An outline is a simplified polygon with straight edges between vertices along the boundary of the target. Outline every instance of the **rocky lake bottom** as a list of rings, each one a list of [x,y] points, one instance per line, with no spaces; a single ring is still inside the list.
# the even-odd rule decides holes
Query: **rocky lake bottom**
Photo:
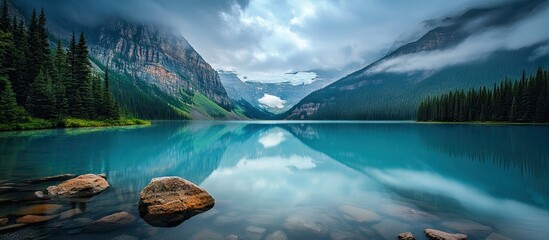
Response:
[[[399,233],[410,232],[418,239],[428,239],[422,232],[428,227],[452,233],[465,233],[471,239],[539,239],[549,234],[549,178],[545,172],[549,165],[549,126],[533,126],[429,125],[401,122],[154,122],[151,126],[0,133],[0,239],[297,239],[395,239]],[[173,227],[154,227],[141,218],[139,210],[140,193],[154,177],[179,176],[199,185],[215,198],[215,206]],[[62,174],[80,175],[105,173],[110,188],[90,198],[71,200],[58,198],[40,199],[35,193],[66,180],[31,181],[27,180]]]

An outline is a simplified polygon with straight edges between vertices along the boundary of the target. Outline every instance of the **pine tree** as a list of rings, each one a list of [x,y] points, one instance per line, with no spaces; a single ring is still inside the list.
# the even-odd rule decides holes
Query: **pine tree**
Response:
[[[58,116],[61,117],[67,116],[69,113],[69,104],[67,96],[66,84],[67,80],[67,69],[68,71],[67,63],[66,54],[61,44],[61,40],[58,40],[53,62],[54,66],[53,71],[53,88],[56,101],[56,111]]]
[[[534,117],[534,121],[537,122],[543,122],[545,119],[545,112],[546,108],[545,103],[545,93],[542,91],[540,91],[540,94],[537,101],[535,113]]]
[[[516,97],[513,97],[511,108],[510,110],[509,121],[516,121],[518,117],[517,114],[518,111],[517,106],[517,102]]]
[[[78,44],[77,44],[74,57],[74,79],[78,85],[78,90],[80,93],[82,103],[81,101],[80,105],[82,106],[80,115],[86,118],[88,114],[93,112],[93,100],[90,63],[88,57],[88,50],[85,38],[83,32],[81,32]]]
[[[110,88],[110,79],[109,68],[108,64],[106,65],[105,74],[104,87],[103,98],[104,108],[106,109],[105,116],[106,118],[111,119],[118,119],[120,116],[119,110],[117,105],[112,95]]]
[[[26,114],[22,108],[18,106],[16,100],[14,92],[12,91],[11,84],[4,76],[0,76],[0,123],[22,122],[26,116]]]
[[[10,25],[9,12],[7,0],[4,0],[3,2],[2,11],[0,15],[0,30],[4,32],[10,32]]]
[[[52,88],[51,80],[48,74],[41,70],[40,71],[32,86],[31,93],[29,100],[29,105],[30,111],[32,115],[39,118],[50,119],[56,117],[55,112],[55,98],[53,93]]]

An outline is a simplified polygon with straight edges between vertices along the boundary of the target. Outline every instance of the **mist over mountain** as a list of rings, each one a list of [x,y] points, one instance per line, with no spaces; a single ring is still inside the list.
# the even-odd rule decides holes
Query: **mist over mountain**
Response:
[[[414,119],[417,106],[422,99],[452,90],[460,90],[483,86],[490,86],[501,81],[505,78],[517,79],[524,69],[528,74],[534,73],[537,67],[549,67],[549,57],[546,50],[549,42],[549,32],[541,31],[549,20],[549,5],[547,1],[518,1],[516,2],[504,2],[494,6],[470,9],[462,13],[445,17],[440,20],[440,24],[415,41],[405,44],[371,64],[339,80],[327,87],[312,93],[283,116],[292,119]]]

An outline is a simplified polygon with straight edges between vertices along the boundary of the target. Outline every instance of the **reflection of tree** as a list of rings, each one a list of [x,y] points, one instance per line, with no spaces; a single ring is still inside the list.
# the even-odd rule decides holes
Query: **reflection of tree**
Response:
[[[549,194],[549,176],[543,173],[549,168],[549,127],[522,127],[518,126],[496,127],[465,125],[384,124],[324,124],[313,124],[289,125],[285,127],[305,144],[352,168],[368,175],[368,169],[386,170],[391,169],[406,169],[412,171],[427,171],[477,188],[493,196],[508,197],[538,205],[546,201],[532,198],[532,190],[546,198]],[[414,191],[406,193],[399,189],[403,196],[424,196],[425,193]]]
[[[431,125],[429,126],[422,126],[418,131],[424,144],[431,148],[445,153],[451,156],[461,157],[472,160],[491,163],[503,169],[516,168],[520,169],[523,175],[531,175],[541,178],[548,175],[546,169],[549,169],[549,127],[511,126],[495,126],[489,127],[485,126],[463,125]],[[549,184],[546,180],[545,184]]]

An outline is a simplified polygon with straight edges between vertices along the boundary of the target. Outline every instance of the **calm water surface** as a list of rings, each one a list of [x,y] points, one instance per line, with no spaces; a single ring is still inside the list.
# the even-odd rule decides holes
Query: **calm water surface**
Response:
[[[515,239],[542,239],[549,235],[549,126],[428,125],[405,122],[368,122],[356,123],[334,122],[156,122],[147,127],[58,130],[0,133],[0,184],[15,183],[21,192],[0,193],[0,199],[23,199],[33,192],[48,186],[16,184],[26,179],[65,173],[106,173],[111,188],[88,202],[76,204],[62,203],[66,209],[79,207],[86,213],[75,218],[97,219],[116,212],[127,211],[139,219],[127,228],[96,234],[86,234],[67,227],[75,219],[57,220],[1,235],[0,239],[20,237],[62,239],[106,239],[126,234],[141,239],[223,239],[232,233],[242,239],[265,239],[269,234],[281,230],[291,239],[394,239],[399,232],[411,231],[418,239],[425,239],[421,231],[427,226],[451,232],[465,232],[473,239],[483,239],[496,233]],[[158,228],[150,226],[139,217],[137,206],[140,191],[156,176],[180,176],[196,183],[207,190],[216,200],[216,207],[173,228]],[[7,216],[14,222],[9,212],[37,202],[0,202],[0,216]]]

